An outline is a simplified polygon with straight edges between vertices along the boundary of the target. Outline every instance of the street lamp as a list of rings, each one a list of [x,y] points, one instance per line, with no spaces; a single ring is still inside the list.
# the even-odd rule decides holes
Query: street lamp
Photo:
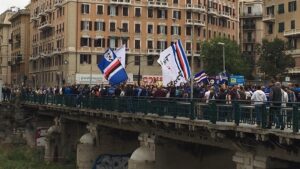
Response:
[[[225,73],[226,72],[225,65],[225,43],[221,42],[218,42],[218,45],[222,45],[223,49],[223,72]]]

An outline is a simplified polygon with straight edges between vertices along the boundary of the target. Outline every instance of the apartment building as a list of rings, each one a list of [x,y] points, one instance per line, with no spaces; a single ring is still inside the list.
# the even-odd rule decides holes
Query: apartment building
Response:
[[[2,83],[7,85],[11,85],[11,36],[10,38],[11,32],[11,22],[9,21],[10,17],[19,9],[11,8],[0,14],[0,72]]]
[[[22,84],[26,84],[29,72],[29,67],[30,45],[30,32],[29,34],[30,26],[30,10],[28,9],[23,9],[11,16],[12,17],[8,20],[11,22],[11,33],[10,37],[11,51],[11,79],[12,85],[13,85],[17,86]]]
[[[134,81],[138,79],[139,68],[142,76],[161,76],[161,71],[160,67],[156,61],[161,51],[167,48],[170,44],[178,39],[181,39],[186,50],[189,60],[191,60],[192,55],[195,57],[193,67],[194,71],[199,71],[201,63],[200,50],[201,41],[210,39],[218,36],[227,37],[234,40],[239,40],[238,9],[238,0],[172,0],[160,1],[152,0],[148,1],[144,0],[84,0],[80,1],[68,0],[31,0],[31,34],[32,42],[30,62],[30,77],[36,86],[47,85],[61,85],[66,84],[81,83],[82,79],[87,83],[103,83],[97,64],[108,47],[116,48],[126,44],[126,67],[127,73],[131,74]]]
[[[300,14],[300,2],[296,0],[264,0],[264,12],[263,19],[265,28],[264,37],[271,40],[277,37],[282,39],[286,41],[291,49],[286,52],[290,54],[295,58],[296,63],[295,67],[289,70],[289,74],[293,77],[294,75],[299,77],[300,71]]]
[[[256,45],[258,44],[262,44],[262,40],[264,37],[264,22],[262,21],[263,13],[263,0],[241,0],[239,5],[240,11],[240,37],[241,51],[245,54],[247,54],[244,56],[250,56],[252,60],[253,58],[254,64],[255,66],[259,58],[257,53],[256,52]],[[259,73],[258,67],[254,67],[253,74],[253,75],[257,77]]]

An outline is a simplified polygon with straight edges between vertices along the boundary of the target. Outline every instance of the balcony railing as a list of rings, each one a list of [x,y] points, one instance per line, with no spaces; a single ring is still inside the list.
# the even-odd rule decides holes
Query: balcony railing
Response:
[[[205,22],[200,20],[196,20],[188,19],[186,21],[186,25],[191,25],[203,27],[205,26]]]
[[[110,4],[121,5],[130,5],[131,4],[131,0],[110,0]]]
[[[206,10],[206,9],[203,5],[199,4],[186,4],[186,8],[187,10],[191,10],[197,12],[205,12]]]
[[[218,15],[218,10],[214,8],[208,8],[208,14],[217,15]]]
[[[271,14],[263,16],[263,21],[266,22],[274,22],[275,21],[275,17],[274,14]]]
[[[52,13],[53,9],[52,6],[47,6],[45,9],[45,13]]]
[[[300,29],[291,29],[293,30],[286,31],[284,32],[284,36],[288,36],[286,37],[291,36],[300,36]]]
[[[41,23],[39,27],[37,28],[40,30],[52,28],[52,25],[50,21],[46,21],[42,23]]]
[[[64,0],[55,0],[54,4],[54,8],[55,7],[59,8],[62,7],[63,3]]]
[[[230,13],[229,12],[221,11],[219,12],[219,16],[220,16],[224,18],[228,18],[229,20],[230,16]]]
[[[148,1],[148,6],[151,7],[158,7],[167,8],[168,7],[168,3],[167,2],[153,1]]]

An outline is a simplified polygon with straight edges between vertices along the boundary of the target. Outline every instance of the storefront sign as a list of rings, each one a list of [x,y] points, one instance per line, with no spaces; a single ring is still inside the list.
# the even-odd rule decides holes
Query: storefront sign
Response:
[[[143,75],[142,80],[145,86],[146,85],[158,85],[162,84],[162,76],[145,75]]]

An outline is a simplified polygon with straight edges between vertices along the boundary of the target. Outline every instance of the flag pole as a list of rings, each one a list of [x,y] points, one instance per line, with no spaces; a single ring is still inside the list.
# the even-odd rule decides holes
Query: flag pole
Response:
[[[191,100],[193,99],[193,95],[194,91],[193,92],[194,80],[193,70],[194,58],[193,50],[194,44],[194,21],[192,18],[192,30],[191,35],[192,39],[191,52],[191,64],[190,68],[191,68],[190,85],[191,91],[191,97],[190,95]]]

